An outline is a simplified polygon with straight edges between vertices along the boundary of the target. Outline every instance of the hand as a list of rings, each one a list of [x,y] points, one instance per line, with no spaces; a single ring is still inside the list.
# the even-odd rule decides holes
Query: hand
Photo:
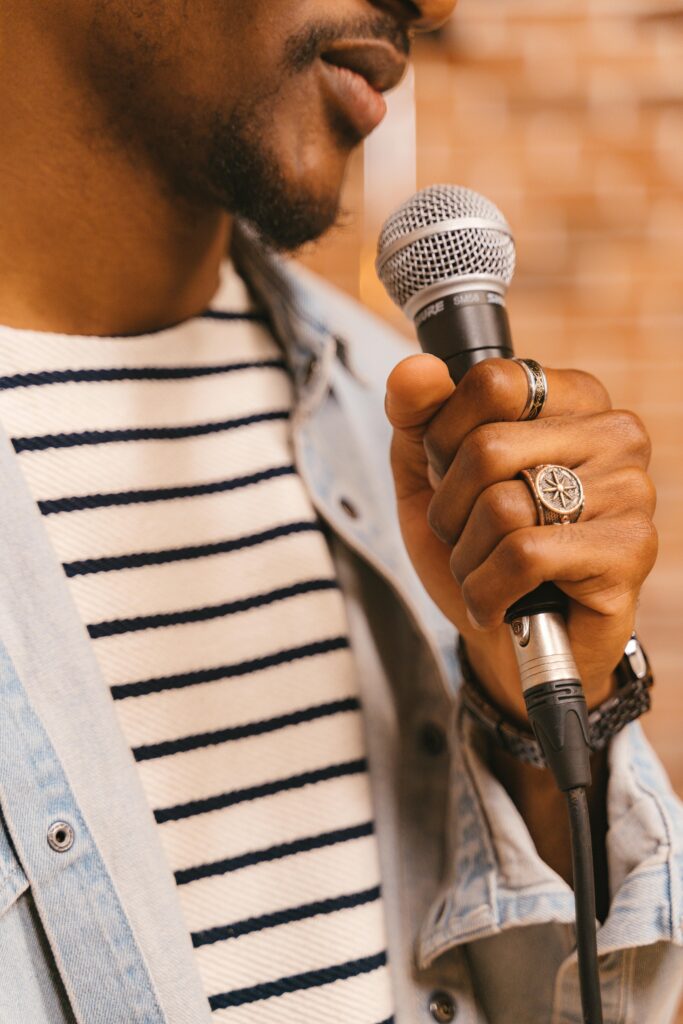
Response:
[[[510,605],[544,581],[553,581],[570,597],[567,622],[569,636],[590,707],[605,699],[612,689],[612,675],[632,631],[639,590],[656,558],[657,540],[654,525],[655,490],[646,472],[650,454],[650,440],[640,420],[631,412],[613,411],[605,388],[591,375],[576,370],[546,370],[549,397],[538,420],[517,423],[527,398],[527,379],[522,367],[509,360],[489,360],[470,369],[456,390],[442,361],[427,354],[408,357],[392,371],[387,384],[386,412],[394,429],[391,457],[401,531],[412,562],[430,596],[464,636],[473,665],[492,697],[507,713],[526,719],[514,652],[503,614]],[[519,471],[543,463],[558,463],[575,471],[584,485],[585,509],[577,524],[539,526],[533,498]]]

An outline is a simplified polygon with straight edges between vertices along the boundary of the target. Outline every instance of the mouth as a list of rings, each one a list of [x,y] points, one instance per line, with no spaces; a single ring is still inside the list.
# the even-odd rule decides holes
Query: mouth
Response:
[[[321,54],[322,61],[334,67],[348,70],[362,77],[373,90],[381,94],[397,86],[406,70],[407,60],[389,41],[369,39],[367,40],[342,40],[333,44]]]
[[[330,45],[320,56],[320,63],[329,92],[340,114],[362,140],[380,123],[386,112],[386,103],[382,94],[398,85],[406,69],[407,59],[388,41],[371,39],[367,40],[341,40]]]

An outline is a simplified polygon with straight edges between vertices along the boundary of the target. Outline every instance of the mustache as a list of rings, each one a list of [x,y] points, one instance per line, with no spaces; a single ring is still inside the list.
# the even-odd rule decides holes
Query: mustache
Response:
[[[283,61],[286,70],[295,73],[305,70],[332,44],[342,39],[377,39],[390,42],[400,54],[410,56],[411,43],[408,31],[394,19],[387,15],[379,15],[372,18],[362,18],[340,22],[322,21],[310,24],[290,36],[285,45]]]

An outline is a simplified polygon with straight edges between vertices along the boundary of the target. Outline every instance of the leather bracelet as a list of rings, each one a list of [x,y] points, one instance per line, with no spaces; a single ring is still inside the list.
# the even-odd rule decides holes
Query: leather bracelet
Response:
[[[653,678],[648,659],[634,632],[625,649],[624,654],[615,671],[617,686],[616,692],[588,714],[590,747],[593,752],[603,750],[612,738],[628,724],[650,709]],[[531,730],[522,728],[509,719],[487,696],[469,660],[463,639],[459,637],[458,654],[463,678],[462,703],[472,719],[496,740],[497,745],[522,762],[542,768],[547,765],[540,746]]]

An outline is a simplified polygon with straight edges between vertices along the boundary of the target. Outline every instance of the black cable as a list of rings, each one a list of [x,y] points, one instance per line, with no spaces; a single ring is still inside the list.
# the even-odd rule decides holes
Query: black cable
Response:
[[[576,937],[579,975],[584,1024],[603,1024],[597,949],[595,888],[590,823],[586,791],[583,786],[566,791],[570,828],[573,880],[576,914]]]
[[[583,689],[578,676],[541,683],[524,689],[525,704],[535,734],[560,790],[566,794],[569,817],[576,916],[576,936],[579,976],[584,1024],[603,1024],[597,951],[595,888],[591,831],[586,792],[591,783],[590,749],[587,713]],[[540,656],[532,649],[532,669],[538,675],[544,660],[542,647]],[[554,667],[552,658],[545,657],[546,669]]]

